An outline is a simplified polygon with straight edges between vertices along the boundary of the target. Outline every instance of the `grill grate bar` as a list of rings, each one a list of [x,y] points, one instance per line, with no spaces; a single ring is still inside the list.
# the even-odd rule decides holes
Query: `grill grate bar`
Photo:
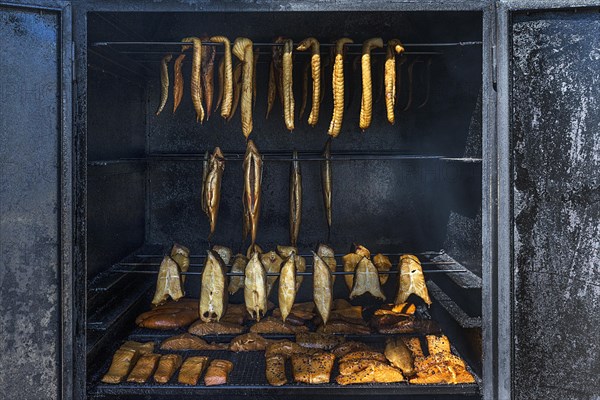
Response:
[[[157,275],[160,271],[146,270],[135,270],[119,269],[115,269],[111,272],[122,273],[151,274]],[[464,273],[468,271],[462,270],[457,269],[455,270],[428,270],[422,271],[427,274],[434,273]],[[188,271],[186,272],[180,272],[180,275],[202,275],[202,271]],[[338,271],[330,273],[333,275],[354,275],[354,272]],[[378,274],[386,275],[396,275],[400,272],[396,271],[378,271]],[[309,276],[313,275],[313,272],[296,272],[296,275]],[[229,276],[246,276],[242,273],[235,273],[227,272],[226,275]],[[269,276],[279,276],[281,273],[273,273],[267,272],[266,275]]]
[[[175,46],[192,45],[192,42],[174,42],[170,41],[162,42],[158,41],[154,42],[142,41],[124,41],[120,42],[116,41],[103,41],[92,43],[92,46],[103,46],[126,45],[144,45],[153,46],[157,45],[162,46]],[[416,43],[404,43],[403,46],[405,47],[454,47],[475,46],[482,45],[482,41],[460,41],[458,42]],[[283,43],[263,42],[256,42],[252,44],[256,47],[267,46],[283,46]],[[202,45],[215,46],[219,46],[223,45],[222,43],[214,42],[202,42]],[[347,47],[362,47],[363,43],[352,43],[344,45]],[[320,47],[334,47],[336,43],[320,43]],[[298,46],[299,43],[294,43],[294,47]]]

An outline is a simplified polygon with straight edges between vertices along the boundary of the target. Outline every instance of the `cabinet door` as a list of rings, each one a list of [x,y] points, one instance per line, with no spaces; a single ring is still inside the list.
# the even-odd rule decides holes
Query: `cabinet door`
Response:
[[[519,400],[550,399],[596,399],[600,397],[600,275],[600,14],[597,8],[573,8],[574,1],[545,2],[546,9],[522,10],[532,2],[505,1],[499,11],[499,106],[498,110],[500,199],[499,262],[499,294],[513,306],[499,313],[510,313],[509,325],[500,328],[510,342],[512,383],[512,397]],[[577,1],[580,6],[594,2]]]
[[[24,5],[28,0],[14,4],[0,3],[0,317],[0,397],[4,399],[56,399],[70,396],[72,364],[70,360],[70,255],[70,182],[71,132],[70,13],[64,2],[38,0],[37,5]]]

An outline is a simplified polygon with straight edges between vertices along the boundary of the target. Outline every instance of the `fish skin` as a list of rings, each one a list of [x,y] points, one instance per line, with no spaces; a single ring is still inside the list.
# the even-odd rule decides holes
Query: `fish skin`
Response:
[[[313,251],[313,298],[318,311],[323,321],[324,326],[327,324],[333,303],[333,282],[331,272],[328,265]]]
[[[201,67],[202,51],[201,39],[194,37],[186,38],[193,43],[193,56],[192,61],[191,84],[191,96],[194,108],[196,112],[196,120],[202,123],[205,117],[205,113],[202,101]]]
[[[414,359],[411,352],[401,337],[396,337],[394,338],[388,338],[387,340],[384,354],[390,363],[395,367],[400,369],[405,376],[410,376],[414,374]]]
[[[221,184],[225,166],[225,159],[219,147],[216,147],[209,161],[209,170],[204,187],[207,214],[210,224],[210,228],[209,241],[215,231],[218,214],[221,192]]]
[[[397,296],[395,300],[395,304],[400,304],[405,302],[411,294],[415,294],[423,299],[428,305],[433,304],[429,296],[421,264],[414,255],[403,255],[400,257],[399,268],[399,286]]]
[[[223,80],[221,81],[222,93],[222,100],[217,103],[221,105],[221,115],[225,120],[229,117],[232,109],[233,95],[233,67],[230,42],[228,38],[223,36],[214,36],[210,38],[210,42],[216,42],[223,43],[224,49],[224,56],[222,60],[223,71],[222,74]]]
[[[265,119],[268,119],[272,109],[276,96],[277,92],[277,88],[275,80],[275,71],[273,61],[271,61],[269,65],[269,77],[268,81],[267,100],[267,108],[266,115]]]
[[[302,215],[302,176],[300,163],[298,159],[298,152],[294,150],[293,155],[294,161],[292,161],[290,168],[290,209],[289,213],[290,227],[290,239],[292,246],[296,246],[299,234]]]
[[[284,260],[275,251],[271,251],[261,255],[261,261],[267,272],[268,273],[279,273]],[[269,295],[274,285],[278,278],[278,276],[267,276],[267,296]]]
[[[333,115],[328,130],[328,134],[333,137],[337,137],[341,130],[343,120],[344,108],[344,45],[352,43],[354,41],[348,38],[343,38],[336,41],[335,54],[332,77],[333,107]]]
[[[312,49],[311,59],[310,63],[313,86],[312,97],[312,104],[311,111],[308,118],[308,124],[313,127],[317,124],[319,116],[319,111],[321,99],[321,70],[320,49],[320,45],[317,39],[313,37],[310,37],[301,41],[297,47],[297,51],[305,51],[310,48]],[[304,108],[306,101],[305,95],[303,95],[303,108]]]
[[[252,112],[253,98],[253,71],[254,67],[253,44],[251,40],[247,38],[239,37],[235,39],[232,51],[235,56],[241,61],[243,70],[242,75],[242,85],[240,99],[241,109],[242,132],[247,139],[253,130]]]
[[[255,252],[259,253],[259,255],[262,255],[263,251],[261,247],[257,244],[253,244],[255,245],[250,245],[247,249],[246,253],[246,257],[249,259],[252,257]]]
[[[295,106],[293,90],[293,64],[292,60],[293,42],[290,38],[284,41],[283,54],[283,81],[282,85],[283,89],[284,109],[284,117],[286,128],[290,131],[294,131],[294,112]]]
[[[181,272],[186,272],[189,270],[190,262],[190,257],[189,259],[190,252],[188,248],[179,244],[175,243],[172,248],[170,256],[176,262],[179,267]],[[181,275],[181,280],[182,284],[185,283],[185,275]]]
[[[329,267],[332,273],[336,271],[337,263],[335,258],[335,254],[334,250],[330,247],[326,245],[320,244],[317,249],[317,253]],[[333,282],[335,282],[335,275],[332,275]]]
[[[349,253],[342,257],[344,272],[354,272],[358,264],[363,257],[355,253]],[[354,282],[354,275],[347,274],[349,275],[344,275],[345,282],[349,290],[353,290],[352,289]]]
[[[217,98],[215,104],[214,111],[216,112],[219,108],[221,105],[223,99],[224,83],[224,59],[222,58],[219,62],[217,70],[218,72],[217,77],[218,75],[218,87]]]
[[[324,159],[321,163],[321,173],[322,191],[328,229],[328,240],[330,235],[332,223],[332,176],[331,153],[331,138],[329,138],[326,143],[323,154]]]
[[[378,271],[388,271],[392,268],[392,264],[388,257],[378,252],[373,258],[373,262]],[[380,274],[379,277],[380,282],[382,285],[386,283],[388,279],[389,275],[387,274]]]
[[[173,113],[175,113],[180,104],[183,96],[184,86],[184,82],[182,68],[182,64],[186,56],[186,55],[182,53],[176,59],[174,63],[174,79],[173,94],[174,98]]]
[[[206,259],[202,274],[199,307],[199,313],[202,321],[207,322],[219,321],[226,311],[228,299],[227,290],[227,278],[225,270],[225,266],[220,256],[212,250],[208,250]]]
[[[281,269],[278,295],[279,305],[283,322],[285,322],[292,309],[296,295],[296,257],[293,251],[289,258],[285,262]]]
[[[161,79],[161,91],[160,102],[156,112],[157,116],[162,112],[165,106],[168,99],[169,89],[169,81],[168,64],[172,59],[172,55],[168,54],[163,57],[161,61],[160,71]]]
[[[242,87],[242,63],[237,63],[233,71],[233,87],[232,104],[230,112],[226,120],[228,122],[232,120],[237,110],[240,99]]]
[[[202,46],[201,69],[201,82],[203,87],[204,103],[206,107],[206,121],[208,121],[212,112],[213,105],[214,85],[214,62],[216,54],[216,46],[207,46]],[[209,41],[209,37],[203,37],[201,41]]]
[[[359,126],[363,132],[371,125],[372,117],[373,95],[371,65],[371,57],[370,53],[373,48],[383,48],[383,42],[382,38],[372,38],[365,41],[363,45],[361,58],[362,74],[362,88],[361,107],[359,121]]]
[[[224,263],[225,267],[229,265],[232,258],[232,253],[231,249],[225,246],[217,245],[212,246],[212,250],[218,254],[221,258],[221,259]]]
[[[259,253],[255,252],[252,256],[245,269],[244,290],[244,296],[246,308],[252,318],[260,322],[260,318],[264,316],[267,311],[267,278],[266,271],[260,260]]]
[[[393,125],[395,122],[394,108],[396,103],[397,96],[396,89],[397,91],[396,64],[396,54],[400,54],[404,52],[404,48],[398,39],[390,39],[387,44],[386,57],[384,71],[386,113],[388,122]]]
[[[246,266],[248,262],[248,258],[243,255],[239,253],[235,255],[232,265],[231,270],[232,273],[244,273]],[[244,287],[244,276],[231,276],[229,283],[228,290],[230,295],[235,294],[239,290]]]
[[[204,153],[203,164],[202,183],[201,200],[201,204],[203,212],[208,216],[208,212],[206,200],[206,184],[210,163],[209,165],[210,158],[210,154],[208,150]]]
[[[370,259],[363,257],[356,268],[353,287],[349,296],[350,300],[367,292],[373,296],[380,299],[385,300],[385,296],[381,290],[379,275],[376,268]]]
[[[298,256],[298,249],[293,246],[287,246],[277,245],[277,251],[280,256],[284,258],[288,258],[292,252],[296,254],[295,258],[296,260],[296,270],[299,272],[306,272],[306,260],[303,256]],[[303,281],[303,276],[299,274],[296,278],[296,291],[297,293]]]
[[[261,156],[253,141],[249,139],[243,165],[244,171],[244,199],[247,210],[247,216],[249,224],[249,231],[251,238],[251,245],[255,245],[260,214],[261,196],[262,172],[262,161]]]

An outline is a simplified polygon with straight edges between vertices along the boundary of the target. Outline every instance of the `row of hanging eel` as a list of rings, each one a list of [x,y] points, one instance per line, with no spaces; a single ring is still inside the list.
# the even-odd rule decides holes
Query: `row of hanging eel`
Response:
[[[243,163],[244,175],[244,187],[242,199],[243,207],[243,241],[250,233],[252,246],[255,244],[258,230],[258,224],[260,213],[262,174],[262,157],[253,141],[249,139]],[[220,148],[216,147],[210,156],[208,151],[204,154],[201,194],[201,208],[209,220],[210,232],[208,237],[209,241],[215,231],[219,208],[221,193],[221,184],[225,166],[225,158]],[[298,153],[294,150],[290,170],[289,205],[290,241],[293,247],[297,245],[302,215],[302,175]],[[331,156],[331,138],[326,143],[321,164],[321,172],[322,192],[328,229],[328,242],[330,237],[332,221],[332,179]]]
[[[182,46],[181,53],[176,59],[174,65],[174,113],[182,100],[184,80],[181,65],[186,56],[185,52],[192,47],[193,51],[190,85],[192,101],[199,123],[209,119],[212,111],[221,108],[221,116],[228,121],[234,116],[239,101],[241,110],[242,132],[247,139],[253,130],[252,110],[256,100],[256,65],[259,53],[254,53],[252,40],[245,38],[236,38],[232,49],[229,40],[223,36],[203,37],[205,38],[188,37],[181,40],[192,44]],[[331,75],[333,110],[328,132],[333,137],[337,137],[341,131],[345,105],[344,57],[346,45],[354,42],[348,38],[342,38],[336,41],[331,57],[321,65],[320,44],[316,38],[310,37],[297,44],[296,51],[311,51],[310,62],[304,70],[302,105],[300,109],[300,118],[304,115],[308,94],[308,72],[310,67],[312,86],[312,104],[307,123],[314,128],[319,120],[319,111],[324,92],[322,85],[325,67],[332,64]],[[288,130],[293,131],[295,124],[295,106],[293,88],[293,41],[279,36],[274,42],[278,45],[273,46],[272,59],[270,63],[267,96],[267,119],[272,110],[275,98],[279,97],[282,106],[285,125]],[[396,56],[404,53],[404,48],[398,39],[390,39],[387,44],[383,76],[377,93],[376,100],[385,92],[385,106],[388,123],[395,124],[394,110],[401,80],[397,78]],[[372,119],[373,97],[373,84],[371,50],[384,47],[383,39],[372,38],[364,41],[360,60],[362,87],[359,127],[364,131],[370,126]],[[162,58],[160,67],[161,91],[157,115],[162,112],[168,99],[169,85],[168,63],[173,59],[170,54]],[[213,107],[215,46],[202,45],[203,41],[221,43],[224,48],[224,56],[219,63],[218,70],[219,91]],[[416,63],[423,61],[417,58],[408,66],[408,99],[404,112],[413,105],[413,69]],[[235,69],[232,64],[232,52],[240,60]],[[429,97],[429,80],[427,80],[427,97],[417,108],[424,106]],[[431,58],[426,65],[428,76],[430,72]],[[399,67],[405,62],[403,57]]]

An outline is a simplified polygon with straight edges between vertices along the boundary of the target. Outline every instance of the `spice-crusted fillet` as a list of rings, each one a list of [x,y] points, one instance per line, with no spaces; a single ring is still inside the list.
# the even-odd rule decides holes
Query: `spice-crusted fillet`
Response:
[[[345,342],[347,340],[342,336],[338,336],[325,334],[314,332],[301,332],[296,334],[296,343],[297,343],[304,347],[325,350],[330,350],[339,345]]]
[[[295,381],[310,384],[320,384],[329,383],[331,372],[333,368],[335,357],[332,353],[320,352],[315,354],[299,354],[292,356],[292,364],[294,379]]]
[[[281,386],[287,383],[287,379],[285,371],[285,357],[281,355],[273,355],[266,358],[266,378],[270,385],[275,386]]]

